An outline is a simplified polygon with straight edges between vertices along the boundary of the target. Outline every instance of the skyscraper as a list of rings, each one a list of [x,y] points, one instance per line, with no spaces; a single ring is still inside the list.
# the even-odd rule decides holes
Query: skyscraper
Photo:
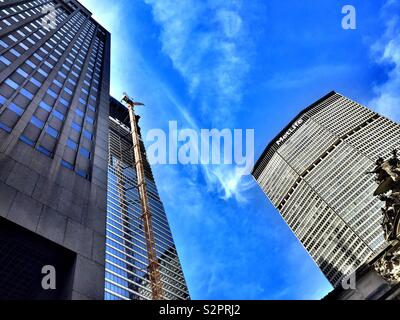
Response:
[[[110,34],[91,17],[91,13],[75,0],[24,0],[0,1],[0,221],[0,298],[49,299],[104,299],[105,223],[106,218],[110,54]],[[43,290],[41,283],[43,267],[48,265],[56,267],[57,290]]]
[[[399,147],[398,137],[400,133],[400,126],[365,107],[335,92],[331,92],[298,114],[288,126],[276,137],[271,141],[256,164],[253,175],[261,187],[300,241],[333,286],[337,286],[345,275],[354,270],[385,244],[381,227],[381,202],[373,196],[376,185],[372,176],[365,173],[373,170],[378,157],[389,158],[393,150]]]
[[[138,189],[129,119],[128,109],[116,100],[111,97],[109,125],[108,194],[107,219],[106,275],[105,300],[147,300],[152,299],[152,293],[148,270],[149,264],[146,248],[146,241],[142,218],[142,209]],[[172,236],[165,211],[159,196],[150,165],[147,160],[143,143],[141,140],[141,149],[143,153],[147,190],[150,206],[154,236],[164,299],[173,300],[189,299],[189,294]]]

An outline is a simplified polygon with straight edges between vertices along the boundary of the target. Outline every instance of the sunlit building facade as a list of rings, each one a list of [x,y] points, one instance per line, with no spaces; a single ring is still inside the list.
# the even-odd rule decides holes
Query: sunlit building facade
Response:
[[[138,189],[132,149],[132,141],[127,109],[115,99],[111,99],[109,125],[108,200],[107,210],[106,259],[106,273],[105,300],[152,300],[152,293],[148,273],[148,261],[145,237],[143,226],[141,204]],[[152,222],[162,284],[163,298],[169,300],[184,300],[189,299],[189,294],[172,236],[165,211],[157,190],[151,168],[144,152],[146,181],[152,216]],[[144,145],[141,141],[141,147],[144,151]]]
[[[375,161],[380,157],[389,157],[394,149],[399,147],[400,126],[392,121],[353,101],[335,92],[331,92],[327,95],[304,110],[269,144],[255,166],[253,174],[260,186],[308,252],[334,287],[340,284],[343,277],[353,271],[384,245],[383,232],[381,228],[381,202],[372,195],[376,187],[373,176],[365,173],[374,169]]]

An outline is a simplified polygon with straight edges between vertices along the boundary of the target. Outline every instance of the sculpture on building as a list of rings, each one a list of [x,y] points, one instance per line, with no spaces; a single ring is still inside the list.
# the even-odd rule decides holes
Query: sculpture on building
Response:
[[[383,219],[382,224],[386,240],[391,241],[396,239],[400,233],[400,226],[399,222],[400,214],[400,161],[397,155],[397,150],[395,150],[391,159],[385,161],[383,158],[379,158],[376,162],[376,167],[374,171],[369,172],[376,175],[376,181],[379,185],[374,194],[382,201],[386,203],[382,210]]]
[[[376,161],[376,166],[375,170],[369,173],[377,175],[375,179],[379,186],[373,194],[386,204],[381,210],[383,216],[382,225],[385,238],[388,244],[382,256],[374,264],[375,270],[389,283],[396,284],[400,282],[400,251],[399,247],[400,225],[399,221],[400,219],[400,161],[397,154],[397,150],[394,150],[391,158],[385,161],[382,157]]]

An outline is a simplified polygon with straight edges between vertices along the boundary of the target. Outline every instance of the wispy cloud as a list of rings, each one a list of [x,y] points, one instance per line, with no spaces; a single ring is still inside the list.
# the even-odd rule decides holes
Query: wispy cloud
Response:
[[[381,65],[390,65],[390,70],[387,75],[387,81],[378,85],[374,88],[375,97],[369,103],[369,105],[375,108],[378,112],[395,120],[400,121],[400,36],[400,15],[393,15],[394,12],[400,12],[400,2],[397,0],[389,0],[382,9],[382,17],[386,24],[386,31],[382,38],[372,46],[372,52],[377,63]]]
[[[226,124],[240,105],[243,87],[243,82],[248,70],[248,64],[246,59],[245,40],[247,36],[243,27],[243,21],[240,15],[240,1],[221,1],[165,0],[161,1],[151,0],[145,0],[152,8],[154,18],[161,28],[160,38],[162,45],[163,51],[171,60],[174,67],[186,81],[192,98],[197,100],[201,107],[203,118],[212,123],[218,125],[222,123]]]
[[[151,7],[154,18],[161,28],[160,39],[163,51],[170,59],[173,66],[187,83],[188,92],[192,100],[199,106],[197,116],[198,122],[210,127],[218,126],[225,127],[233,126],[235,111],[240,110],[245,76],[249,70],[248,55],[246,44],[248,40],[241,14],[241,1],[216,1],[170,0],[159,1],[153,0],[143,0]],[[203,166],[202,170],[210,191],[218,191],[226,199],[234,197],[240,201],[244,200],[241,194],[250,187],[249,183],[243,183],[243,178],[233,166]],[[187,121],[190,117],[190,125],[195,122],[184,108],[179,109]]]

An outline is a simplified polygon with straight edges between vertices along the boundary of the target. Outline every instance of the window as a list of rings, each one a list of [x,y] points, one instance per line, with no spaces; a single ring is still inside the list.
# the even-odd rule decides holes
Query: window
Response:
[[[74,94],[73,93],[71,90],[66,87],[65,86],[64,91],[70,95]]]
[[[85,129],[83,132],[84,137],[85,137],[90,140],[94,139],[93,138],[93,135],[87,130]]]
[[[42,146],[39,146],[37,149],[38,151],[44,154],[49,157],[51,157],[52,153],[47,149]]]
[[[78,146],[78,144],[73,141],[74,140],[68,139],[66,145],[72,149],[75,150],[77,150]]]
[[[8,106],[8,110],[9,109],[14,112],[20,116],[23,114],[24,110],[20,107],[15,104],[16,103],[12,103]]]
[[[48,77],[48,73],[43,70],[40,68],[39,67],[38,72],[45,77]]]
[[[19,41],[12,35],[7,36],[14,42],[15,42]],[[4,21],[6,21],[5,19]]]
[[[5,82],[5,83],[14,89],[16,89],[20,86],[12,80],[11,79],[7,79]]]
[[[35,43],[35,41],[31,39],[33,38],[29,37],[27,39],[33,46]]]
[[[8,46],[4,41],[0,40],[0,46],[2,46],[4,48],[8,48]]]
[[[59,102],[66,107],[69,107],[69,102],[63,98],[60,98]]]
[[[36,53],[34,53],[34,57],[38,59],[39,61],[43,61],[43,58],[39,55]]]
[[[60,112],[56,110],[53,112],[53,115],[57,118],[62,121],[64,121],[64,115]]]
[[[57,99],[58,95],[53,91],[50,89],[48,89],[47,92],[47,94],[54,98],[55,99]]]
[[[20,43],[19,46],[23,48],[24,50],[28,50],[29,49],[24,43]]]
[[[76,84],[77,83],[73,80],[69,78],[68,77],[68,82],[69,82],[75,86]]]
[[[27,73],[20,68],[18,68],[17,71],[17,73],[24,77],[25,78],[27,78],[29,76],[28,73]]]
[[[26,60],[26,64],[27,64],[34,69],[36,68],[36,65],[32,62],[30,60]]]
[[[90,159],[90,157],[91,153],[86,149],[87,148],[81,147],[80,152],[80,154],[88,159]]]
[[[58,73],[62,78],[66,78],[66,76],[63,72],[59,71]]]
[[[27,90],[23,88],[22,88],[20,92],[21,92],[22,96],[23,95],[30,100],[34,99],[33,98],[33,94],[31,93]]]
[[[29,81],[33,83],[35,86],[40,87],[41,85],[41,83],[39,81],[32,77]]]
[[[61,163],[61,165],[71,170],[73,170],[73,165],[70,163],[64,160],[62,160]]]
[[[41,101],[39,105],[39,107],[40,107],[45,110],[49,112],[50,112],[52,108],[47,104],[43,101]]]
[[[37,118],[38,117],[32,116],[31,123],[37,127],[37,128],[42,129],[43,129],[44,125],[44,122]]]
[[[50,52],[46,51],[42,46],[40,49],[40,51],[41,51],[46,55]]]
[[[87,116],[86,119],[87,122],[92,125],[94,124],[94,121],[91,117]]]
[[[84,116],[84,114],[81,110],[77,109],[76,108],[75,112],[78,116],[83,118]]]
[[[81,131],[81,126],[74,122],[73,121],[71,128],[80,133]]]
[[[9,133],[13,130],[12,129],[0,121],[0,129],[2,129],[7,132]]]
[[[55,138],[57,138],[59,134],[57,130],[49,126],[46,131],[49,135]]]
[[[27,144],[31,146],[34,146],[34,142],[25,136],[23,135],[21,135],[20,140]]]
[[[46,61],[43,63],[51,69],[54,67],[54,66],[47,61]]]
[[[87,174],[86,171],[82,170],[76,170],[77,174],[82,177],[86,179],[87,178]]]
[[[16,50],[13,48],[9,51],[15,56],[18,57],[20,57],[21,54]]]
[[[0,56],[0,61],[4,63],[4,64],[8,66],[9,64],[10,66],[11,62],[3,56]]]
[[[60,88],[62,87],[61,81],[60,83],[59,81],[55,79],[54,81],[53,79],[53,83]]]

